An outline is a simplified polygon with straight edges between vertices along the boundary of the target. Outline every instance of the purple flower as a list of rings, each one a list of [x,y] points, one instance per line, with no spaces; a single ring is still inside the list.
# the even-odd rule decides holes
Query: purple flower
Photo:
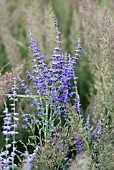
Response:
[[[79,154],[83,152],[82,141],[79,137],[77,138],[76,139],[76,146],[77,154]]]
[[[74,96],[74,102],[73,107],[76,111],[80,112],[80,100],[77,89],[77,78],[75,78],[75,66],[76,62],[80,57],[81,59],[80,53],[81,49],[80,44],[80,39],[78,39],[78,44],[75,50],[75,54],[72,58],[68,53],[64,55],[61,48],[60,49],[60,45],[62,42],[60,40],[60,33],[58,29],[57,21],[56,17],[54,17],[54,21],[56,32],[55,44],[56,43],[54,50],[53,48],[53,54],[50,62],[50,66],[47,66],[44,61],[45,56],[41,54],[37,44],[35,40],[32,38],[32,34],[30,32],[30,40],[29,44],[30,44],[29,48],[33,54],[32,55],[32,72],[28,71],[26,72],[29,79],[33,86],[35,93],[39,98],[35,98],[33,94],[30,91],[28,87],[23,80],[21,80],[20,76],[18,79],[20,83],[22,91],[23,89],[24,91],[24,95],[29,95],[32,101],[31,104],[32,106],[36,106],[37,110],[37,116],[41,118],[41,121],[45,124],[44,120],[49,118],[50,119],[49,123],[50,128],[52,123],[53,117],[56,122],[55,117],[58,119],[60,116],[63,120],[64,119],[69,116],[69,108],[67,107],[70,101],[70,97]],[[29,114],[29,116],[25,116],[23,115],[25,122],[25,127],[29,126],[32,122],[36,121],[36,119],[32,119]],[[71,81],[74,76],[74,80],[75,88],[72,88]],[[69,91],[72,89],[74,91],[70,95]],[[50,116],[47,112],[51,112]],[[43,126],[46,127],[47,129],[47,126]]]
[[[5,146],[5,150],[0,154],[1,160],[0,165],[3,164],[3,169],[9,169],[9,165],[11,164],[14,165],[14,161],[15,149],[15,145],[16,141],[14,139],[15,139],[15,135],[19,134],[18,133],[16,130],[18,121],[18,113],[16,113],[16,105],[15,107],[17,100],[18,102],[17,94],[18,86],[15,81],[16,81],[16,78],[14,78],[14,85],[12,85],[12,95],[11,93],[8,97],[9,99],[12,103],[10,104],[11,108],[11,112],[9,112],[7,107],[5,104],[5,110],[2,112],[5,114],[5,118],[3,119],[4,123],[3,127],[2,125],[3,130],[2,132],[5,137],[6,144]],[[11,152],[11,156],[8,155],[9,153],[8,149],[12,146],[10,145],[13,145],[13,151]],[[9,143],[10,139],[13,135],[13,140],[12,143]]]
[[[32,163],[33,161],[28,152],[27,152],[23,155],[25,156],[24,163],[22,169],[23,170],[31,170],[32,168]]]
[[[102,125],[100,121],[98,121],[97,126],[94,130],[93,129],[92,135],[98,142],[100,138],[103,133],[101,130],[101,125]]]
[[[31,170],[33,165],[33,160],[35,159],[37,151],[38,151],[38,147],[37,146],[32,154],[30,154],[26,151],[23,155],[25,159],[24,158],[24,162],[23,165],[22,170]]]

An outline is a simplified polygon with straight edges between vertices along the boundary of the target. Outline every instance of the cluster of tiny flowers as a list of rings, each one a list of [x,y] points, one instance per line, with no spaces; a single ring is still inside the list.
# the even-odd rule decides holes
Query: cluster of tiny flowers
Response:
[[[26,81],[22,80],[21,80],[20,76],[18,76],[18,80],[21,86],[21,90],[24,90],[24,92],[25,90],[24,95],[31,94],[30,90],[28,90],[29,86],[27,86],[24,82]]]
[[[18,101],[17,96],[17,91],[16,93],[17,89],[18,89],[16,84],[12,85],[12,94],[8,96],[9,100],[12,101],[12,104],[10,104],[11,108],[11,112],[9,112],[7,106],[3,112],[5,114],[5,118],[3,119],[4,121],[4,125],[2,126],[3,130],[2,132],[5,137],[6,145],[5,144],[5,149],[0,155],[1,160],[0,158],[1,163],[0,161],[0,166],[2,166],[4,168],[8,169],[9,164],[12,164],[12,159],[14,159],[14,153],[16,148],[15,147],[15,141],[12,142],[12,144],[11,146],[10,139],[11,137],[15,137],[16,133],[17,134],[19,133],[16,131],[18,119],[18,117],[17,119],[18,113],[16,113],[15,107],[15,103]],[[10,157],[9,155],[9,149],[12,145],[13,146],[13,150],[12,152]],[[15,82],[15,77],[14,80]]]
[[[4,125],[2,126],[3,130],[2,132],[4,136],[8,138],[13,135],[12,128],[12,114],[8,112],[8,108],[7,108],[2,112],[5,114],[5,118],[3,119],[4,121]]]
[[[77,155],[78,154],[81,154],[83,151],[83,146],[81,138],[75,134],[73,134],[73,138],[75,142],[76,150]]]
[[[85,129],[87,132],[87,138],[88,144],[91,144],[94,138],[96,141],[100,141],[99,140],[102,134],[101,127],[101,123],[99,120],[95,129],[92,129],[90,123],[90,115],[88,115],[87,119],[86,117]]]
[[[88,114],[88,117],[86,119],[85,128],[87,132],[87,138],[88,144],[91,144],[93,136],[93,135],[90,123],[90,116]]]
[[[76,140],[76,146],[77,154],[81,154],[83,152],[83,148],[82,145],[83,147],[82,140],[81,139],[77,137]]]
[[[101,136],[103,133],[101,129],[102,124],[100,123],[102,122],[98,121],[97,125],[93,132],[92,131],[92,135],[93,135],[95,140],[98,141],[100,140]]]
[[[24,156],[24,160],[22,170],[31,170],[33,165],[33,162],[36,156],[37,150],[38,152],[38,147],[36,147],[36,148],[32,154],[30,154],[26,151],[23,155]]]
[[[11,162],[9,158],[8,159],[7,161],[4,157],[4,155],[5,157],[7,153],[3,152],[5,153],[1,153],[0,156],[0,170],[10,170],[9,165]]]
[[[50,68],[48,68],[46,64],[44,62],[44,56],[40,54],[40,51],[37,45],[35,40],[32,37],[31,33],[30,32],[30,37],[31,39],[29,49],[33,52],[32,59],[33,66],[31,67],[33,68],[32,75],[28,70],[27,73],[27,77],[28,75],[30,81],[34,83],[34,89],[36,90],[36,94],[41,97],[43,96],[50,104],[51,102],[51,107],[55,113],[52,114],[56,115],[60,113],[60,102],[62,107],[61,112],[65,115],[69,114],[69,111],[67,107],[67,103],[70,101],[69,94],[69,90],[71,87],[71,82],[70,84],[71,79],[73,79],[75,71],[75,66],[77,59],[81,58],[80,54],[79,54],[81,49],[80,46],[80,39],[78,39],[78,46],[76,46],[75,54],[72,58],[71,56],[67,54],[63,55],[62,52],[61,48],[59,46],[61,43],[60,39],[59,41],[59,36],[60,32],[58,30],[56,16],[54,19],[56,31],[56,38],[55,40],[56,46],[54,49],[50,64]],[[37,105],[38,112],[38,116],[39,115],[45,114],[44,113],[42,109],[42,105],[36,98],[32,97],[30,98],[33,100],[32,105]],[[80,111],[80,106],[79,102],[80,102],[79,96],[77,90],[76,92],[76,98],[74,102],[75,102],[73,107],[78,111]],[[28,88],[24,83],[19,76],[19,81],[22,87],[25,90],[24,95],[31,94],[31,93]],[[75,81],[76,83],[76,78]]]

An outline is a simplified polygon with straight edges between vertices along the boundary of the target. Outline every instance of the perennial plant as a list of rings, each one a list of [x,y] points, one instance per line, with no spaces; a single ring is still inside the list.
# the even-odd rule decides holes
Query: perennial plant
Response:
[[[26,85],[25,81],[18,76],[18,82],[14,77],[14,84],[12,88],[11,94],[8,95],[9,101],[13,101],[11,102],[10,107],[11,112],[9,112],[6,104],[3,132],[6,142],[5,148],[1,153],[1,169],[10,168],[10,167],[14,170],[18,165],[21,166],[21,162],[17,164],[14,163],[17,155],[22,159],[24,158],[22,168],[24,170],[27,166],[28,169],[37,168],[35,162],[37,162],[38,166],[41,167],[42,158],[45,154],[42,149],[49,151],[47,147],[52,148],[50,147],[55,147],[52,156],[47,153],[48,161],[47,166],[45,161],[45,167],[58,169],[68,167],[69,158],[67,153],[72,152],[69,148],[72,147],[72,142],[75,144],[74,149],[78,155],[83,151],[83,146],[81,137],[78,133],[78,130],[70,132],[71,127],[74,122],[69,119],[71,114],[69,108],[70,103],[72,103],[72,108],[74,111],[77,122],[81,121],[80,120],[80,99],[78,94],[77,85],[77,77],[75,77],[75,65],[78,59],[82,58],[80,54],[81,49],[80,44],[80,38],[78,39],[78,43],[76,47],[74,56],[72,57],[68,54],[64,55],[60,46],[61,42],[60,40],[57,22],[56,17],[54,17],[54,23],[56,31],[56,35],[55,42],[56,46],[54,49],[52,57],[49,66],[44,62],[45,56],[41,54],[36,42],[32,37],[31,31],[30,34],[30,44],[29,48],[32,52],[32,61],[33,65],[31,74],[27,69],[27,75],[30,81],[33,85],[33,91],[29,90],[29,85]],[[24,123],[23,130],[27,130],[29,133],[28,140],[26,144],[20,140],[16,141],[18,119],[19,119],[18,113],[16,113],[16,103],[20,97],[27,98],[31,100],[31,106],[36,108],[35,114],[25,113],[21,110],[22,114],[22,118]],[[25,148],[25,154],[15,147],[17,147],[19,142],[23,144],[23,148]],[[33,147],[32,155],[29,152],[28,145]],[[24,94],[17,94],[18,87]],[[56,160],[51,157],[55,155]],[[71,84],[71,80],[75,83]],[[58,156],[63,153],[61,157]],[[11,154],[9,148],[11,148]],[[71,101],[72,96],[73,100]],[[57,154],[58,151],[60,154]]]

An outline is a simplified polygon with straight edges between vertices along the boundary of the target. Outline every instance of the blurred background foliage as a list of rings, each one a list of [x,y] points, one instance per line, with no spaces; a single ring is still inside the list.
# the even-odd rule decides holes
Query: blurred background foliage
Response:
[[[86,114],[90,113],[94,119],[96,113],[96,109],[99,110],[99,115],[101,111],[99,109],[103,103],[104,98],[101,99],[102,94],[99,93],[105,93],[99,88],[102,86],[101,81],[105,74],[106,79],[104,80],[109,84],[104,91],[106,92],[108,88],[109,93],[106,102],[111,101],[110,93],[112,89],[113,76],[112,63],[114,63],[113,52],[113,40],[114,36],[113,25],[114,13],[113,15],[114,5],[113,0],[46,0],[9,0],[0,1],[0,2],[0,68],[2,74],[5,74],[6,71],[11,71],[11,67],[12,68],[20,64],[24,63],[24,66],[22,74],[22,78],[27,80],[25,72],[26,68],[30,71],[31,61],[31,55],[28,51],[29,29],[32,33],[33,37],[36,41],[41,52],[45,56],[46,63],[48,63],[53,53],[54,43],[56,32],[55,34],[54,23],[53,18],[55,13],[58,20],[58,27],[61,32],[61,36],[63,52],[69,53],[73,56],[78,37],[82,38],[81,39],[82,53],[83,59],[77,62],[76,69],[76,74],[79,78],[78,83],[78,88],[81,100],[82,109],[82,113],[86,118]],[[107,54],[111,54],[109,58],[107,58]],[[104,25],[107,26],[104,31]],[[110,102],[109,106],[112,105],[112,102]],[[107,60],[103,59],[104,56]],[[100,67],[103,62],[102,68]],[[107,70],[109,72],[107,75]]]

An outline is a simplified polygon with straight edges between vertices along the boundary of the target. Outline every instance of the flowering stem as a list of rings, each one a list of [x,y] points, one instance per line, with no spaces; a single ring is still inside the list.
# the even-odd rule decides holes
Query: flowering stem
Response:
[[[14,95],[13,98],[14,96],[13,102],[14,106],[13,117],[13,126],[14,124],[13,130],[14,134],[13,135],[13,147],[12,160],[12,170],[14,170],[14,162],[15,148],[15,130],[16,132],[15,127],[15,115],[14,115],[16,111],[15,108],[16,104],[15,103],[15,93]],[[14,89],[16,85],[16,81],[14,79]]]
[[[8,143],[8,137],[4,140],[6,140],[6,162],[7,160],[6,167],[8,166],[9,157],[8,159],[8,147],[7,149]]]

